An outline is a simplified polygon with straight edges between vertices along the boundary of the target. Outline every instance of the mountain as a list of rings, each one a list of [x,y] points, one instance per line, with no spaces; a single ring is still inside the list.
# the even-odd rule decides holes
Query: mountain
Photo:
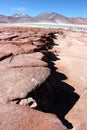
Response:
[[[0,15],[0,23],[29,23],[33,22],[46,23],[60,23],[75,24],[83,24],[87,25],[87,18],[78,17],[74,18],[73,17],[69,18],[71,17],[66,17],[57,13],[54,12],[50,13],[45,12],[47,13],[43,13],[34,17],[32,17],[26,14],[14,14],[11,16]]]
[[[60,23],[73,24],[87,24],[87,18],[83,18],[79,17],[74,18],[66,17],[57,13],[53,12],[54,13],[44,13],[39,15],[35,17],[34,16],[34,21],[37,22],[47,22],[50,23],[48,22],[53,23]]]
[[[46,22],[45,21],[49,23],[49,22],[54,23],[69,23],[69,22],[68,18],[64,16],[53,12],[54,13],[44,13],[39,15],[35,17],[35,21],[37,22],[41,21],[44,22],[42,21]]]
[[[17,14],[13,14],[12,17],[17,17],[15,18],[20,17],[20,18],[27,17],[31,17],[29,15],[22,13],[24,14],[19,14],[15,13]]]
[[[20,23],[31,22],[31,16],[30,16],[26,14],[15,14],[13,15],[8,17],[10,23]]]
[[[0,15],[0,23],[8,23],[8,17],[4,15]]]
[[[80,24],[87,25],[87,18],[77,17],[75,18],[69,18],[70,21],[74,24]]]

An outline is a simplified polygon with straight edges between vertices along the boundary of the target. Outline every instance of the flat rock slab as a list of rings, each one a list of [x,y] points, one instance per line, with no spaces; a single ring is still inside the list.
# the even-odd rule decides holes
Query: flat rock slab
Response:
[[[9,55],[7,54],[11,53],[15,55],[27,53],[31,53],[34,52],[35,49],[37,49],[37,47],[33,45],[29,45],[27,44],[20,46],[19,46],[12,44],[0,44],[0,58],[4,56],[2,55]]]
[[[14,54],[14,55],[23,53],[25,51],[23,49],[18,46],[10,44],[0,44],[0,57],[3,56],[4,53],[5,55],[10,53]],[[2,55],[1,56],[1,54],[2,54]]]
[[[67,79],[62,82],[64,82],[71,86],[75,89],[74,91],[79,95],[79,99],[78,100],[72,108],[65,116],[65,117],[68,121],[72,123],[73,127],[73,129],[71,130],[86,130],[87,128],[87,108],[86,110],[87,104],[87,32],[83,32],[79,31],[75,32],[71,31],[66,31],[65,34],[66,35],[63,39],[63,37],[57,37],[59,38],[55,39],[55,43],[59,45],[59,47],[58,45],[60,51],[58,55],[58,58],[61,60],[57,60],[55,63],[55,67],[58,68],[57,71],[64,74],[66,77],[67,75]],[[76,97],[72,98],[75,99],[75,98]]]
[[[38,59],[36,59],[29,56],[31,55],[25,54],[23,55],[12,56],[8,58],[6,58],[6,59],[1,61],[0,64],[0,66],[11,67],[17,68],[20,67],[40,67],[43,66],[41,67],[47,66],[49,65],[45,62]],[[34,57],[35,57],[35,56],[34,55]]]
[[[35,52],[33,53],[27,54],[27,55],[29,58],[34,58],[35,59],[42,60],[44,56],[41,52]],[[27,56],[26,55],[26,54],[23,54],[23,56]]]
[[[0,40],[11,40],[16,37],[18,37],[18,35],[17,34],[13,34],[5,33],[3,35],[3,32],[1,36],[0,34]]]
[[[28,107],[21,106],[17,105],[6,104],[4,105],[0,104],[0,130],[67,130],[55,115],[45,113],[31,109]]]
[[[32,58],[28,55],[27,54],[25,55],[20,55],[14,56],[12,60],[10,61],[9,66],[12,67],[26,67],[24,66],[29,67],[27,66],[32,67],[36,67],[43,66],[41,67],[47,66],[49,65],[45,62],[37,59]]]
[[[44,55],[42,53],[38,52],[34,53],[26,54],[24,54],[13,56],[13,54],[12,53],[8,53],[8,55],[3,54],[1,58],[0,59],[0,67],[2,66],[6,66],[4,67],[9,66],[17,66],[15,67],[20,66],[47,66],[47,63],[43,61],[41,61],[44,57]]]
[[[23,67],[19,68],[11,68],[5,69],[2,71],[0,71],[0,102],[3,103],[7,103],[12,101],[12,100],[24,98],[26,97],[28,93],[35,89],[35,88],[39,86],[47,79],[50,74],[50,70],[46,67]]]
[[[25,52],[23,53],[32,53],[36,50],[34,49],[37,49],[37,46],[28,44],[23,44],[25,45],[21,45],[21,49]]]

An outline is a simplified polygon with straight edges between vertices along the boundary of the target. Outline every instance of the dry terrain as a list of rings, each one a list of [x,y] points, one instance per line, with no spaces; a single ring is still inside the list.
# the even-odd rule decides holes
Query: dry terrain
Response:
[[[87,83],[86,85],[87,73],[87,32],[76,31],[60,29],[33,28],[23,27],[0,27],[0,130],[66,130],[70,129],[75,130],[87,130],[87,122],[86,118],[87,112],[86,108],[87,104]]]
[[[73,127],[73,130],[86,130],[87,128],[87,109],[86,110],[87,104],[87,32],[85,32],[65,31],[64,34],[66,36],[60,37],[62,36],[57,36],[57,40],[56,38],[55,43],[59,45],[55,49],[57,50],[59,61],[58,59],[55,63],[56,68],[57,66],[57,70],[59,73],[63,73],[66,77],[65,79],[62,79],[62,82],[67,85],[63,86],[66,87],[67,87],[68,84],[71,89],[71,91],[73,91],[79,96],[77,102],[72,106],[71,104],[72,109],[67,113],[66,113],[65,117],[68,121],[72,123]],[[73,98],[73,101],[77,100],[76,99],[75,95]]]

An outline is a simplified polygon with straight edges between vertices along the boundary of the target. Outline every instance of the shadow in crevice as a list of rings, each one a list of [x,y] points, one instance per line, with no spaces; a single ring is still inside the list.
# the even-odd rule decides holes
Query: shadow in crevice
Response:
[[[8,53],[10,54],[4,55],[1,57],[0,56],[0,61],[6,60],[5,59],[10,57],[14,55],[12,53]]]
[[[46,59],[45,60],[48,64],[48,65],[51,70],[51,74],[49,78],[48,78],[46,82],[41,85],[40,88],[37,89],[37,93],[40,100],[38,109],[44,112],[47,112],[56,114],[57,116],[62,122],[66,127],[70,129],[73,128],[73,125],[65,119],[65,117],[66,115],[75,104],[78,100],[79,99],[79,95],[73,91],[75,91],[74,87],[72,87],[72,86],[68,84],[61,80],[65,80],[69,78],[68,77],[62,73],[57,72],[56,69],[58,68],[54,67],[54,63],[51,61],[61,60],[57,58],[53,53],[49,52],[46,54],[45,55]],[[42,89],[42,90],[40,89],[41,87]]]

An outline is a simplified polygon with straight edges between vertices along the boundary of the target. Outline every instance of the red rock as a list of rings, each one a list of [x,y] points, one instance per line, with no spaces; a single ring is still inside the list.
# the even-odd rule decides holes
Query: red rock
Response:
[[[59,49],[60,52],[57,54],[60,59],[55,62],[55,66],[57,69],[58,73],[62,73],[67,76],[67,79],[62,82],[70,86],[67,90],[69,90],[69,88],[73,87],[74,90],[75,88],[75,92],[79,97],[79,99],[75,103],[72,108],[65,116],[66,120],[67,120],[72,123],[73,127],[72,130],[86,130],[87,128],[87,108],[86,110],[87,104],[87,32],[81,33],[83,32],[76,31],[72,31],[68,30],[70,31],[63,31],[64,33],[65,34],[61,33],[62,35],[59,34],[57,38],[55,39],[55,43],[58,44],[58,48],[54,48],[57,50]],[[74,95],[73,99],[76,100]]]
[[[2,57],[4,53],[5,55],[11,53],[15,55],[18,54],[24,53],[24,50],[22,49],[18,46],[10,44],[0,44],[0,54],[2,54]]]
[[[46,43],[45,42],[37,41],[33,41],[33,45],[38,46],[36,47],[41,47],[45,45]]]
[[[0,36],[0,40],[11,40],[16,37],[18,37],[18,35],[17,34],[7,33],[2,33]]]
[[[43,56],[41,53],[33,53],[36,51],[43,51],[43,52],[48,49],[48,43],[50,44],[52,35],[48,33],[51,32],[49,29],[42,29],[34,28],[36,29],[21,27],[14,27],[8,28],[10,27],[6,27],[4,28],[0,28],[0,32],[1,32],[0,36],[2,37],[0,43],[0,104],[0,129],[3,130],[67,130],[62,124],[56,116],[47,113],[43,113],[29,108],[32,107],[37,107],[39,110],[39,104],[40,106],[46,108],[51,106],[52,105],[48,102],[54,101],[53,98],[53,92],[51,87],[50,89],[50,83],[48,83],[48,81],[50,74],[50,69],[46,67],[47,65],[48,64],[43,61],[42,62]],[[27,105],[31,107],[24,106],[22,105]],[[33,98],[32,93],[35,94]],[[16,103],[20,105],[15,105]]]
[[[5,105],[0,104],[0,130],[66,130],[68,129],[63,126],[63,125],[56,116],[51,114],[45,113],[31,109],[28,107],[21,106],[17,105],[12,105],[8,104],[10,105],[5,104]]]
[[[27,44],[23,44],[22,46],[21,44],[21,49],[26,53],[33,53],[34,51],[37,47],[33,45]]]
[[[28,43],[29,45],[29,41],[25,40],[27,41],[24,40],[20,41],[21,40],[17,41],[16,40],[12,41],[14,40],[10,41],[2,41],[4,40],[0,41],[0,44],[10,44],[15,45],[20,47],[21,45],[26,44]],[[30,44],[31,46],[31,43]]]
[[[12,60],[10,62],[8,66],[11,67],[38,67],[43,66],[41,67],[47,66],[49,65],[45,62],[37,59],[31,58],[29,58],[31,57],[27,54],[23,55],[20,55],[14,56]]]
[[[44,67],[23,67],[19,68],[11,68],[5,69],[2,71],[0,71],[0,102],[3,103],[11,102],[12,100],[25,98],[28,94],[30,92],[35,89],[35,88],[39,86],[47,79],[50,74],[50,70],[48,68]]]
[[[45,57],[44,56],[41,52],[36,52],[28,54],[29,58],[33,58],[36,59],[41,60]],[[25,55],[27,54],[22,54]]]
[[[0,61],[1,59],[0,63],[0,66],[8,67],[11,66],[17,66],[15,67],[20,66],[47,66],[47,63],[42,61],[41,61],[44,57],[44,55],[42,53],[38,52],[34,53],[26,54],[17,55],[15,56],[11,54],[13,53],[8,53],[8,55],[2,54],[1,55]]]

